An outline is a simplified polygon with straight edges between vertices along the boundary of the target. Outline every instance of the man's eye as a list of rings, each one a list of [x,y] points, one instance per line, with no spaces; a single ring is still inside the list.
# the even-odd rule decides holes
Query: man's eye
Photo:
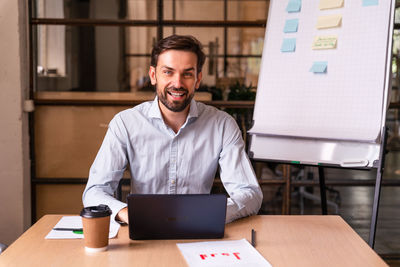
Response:
[[[194,75],[191,73],[184,73],[184,77],[191,77]]]
[[[164,74],[168,75],[172,74],[172,71],[166,70],[165,69]]]

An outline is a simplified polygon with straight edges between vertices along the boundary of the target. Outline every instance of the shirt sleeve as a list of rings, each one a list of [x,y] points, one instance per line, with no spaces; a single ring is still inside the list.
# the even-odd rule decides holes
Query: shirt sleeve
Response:
[[[88,182],[83,193],[82,199],[84,207],[95,206],[102,204],[108,205],[112,211],[111,220],[115,220],[116,214],[122,209],[128,205],[114,198],[114,193],[117,188],[120,181],[127,166],[126,142],[127,138],[125,129],[121,120],[117,115],[110,123],[106,135],[95,159],[90,169]]]
[[[229,117],[224,123],[223,134],[223,147],[219,158],[220,176],[222,182],[230,198],[228,198],[227,209],[226,224],[242,217],[253,215],[257,213],[261,207],[263,196],[262,192],[249,159],[245,150],[245,146],[241,134],[240,130],[233,118]]]

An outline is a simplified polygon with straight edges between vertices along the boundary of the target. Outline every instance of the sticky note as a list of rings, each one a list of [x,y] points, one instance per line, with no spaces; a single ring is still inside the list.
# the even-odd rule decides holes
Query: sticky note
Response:
[[[344,5],[344,0],[320,0],[319,7],[320,10],[330,9],[337,8],[342,8]]]
[[[379,1],[377,0],[363,0],[362,2],[362,6],[371,6],[378,5],[379,3]]]
[[[285,38],[283,41],[281,48],[281,52],[294,52],[296,47],[296,38]]]
[[[339,27],[341,26],[342,16],[343,15],[329,15],[325,16],[319,16],[317,20],[317,29],[323,29],[328,28]]]
[[[289,0],[288,4],[286,8],[286,11],[290,13],[300,12],[301,10],[301,0]]]
[[[289,19],[291,20],[286,20],[284,28],[284,33],[294,33],[298,31],[298,26],[299,20],[297,19]]]
[[[310,72],[317,73],[326,73],[327,71],[327,63],[329,62],[323,61],[321,62],[314,62],[310,70]]]
[[[313,42],[312,47],[313,50],[326,49],[335,49],[337,44],[337,36],[332,35],[330,36],[317,36],[315,37]]]

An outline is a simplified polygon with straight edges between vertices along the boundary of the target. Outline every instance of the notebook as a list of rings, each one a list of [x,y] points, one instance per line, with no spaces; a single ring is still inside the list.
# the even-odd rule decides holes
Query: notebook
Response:
[[[131,194],[127,196],[129,223],[129,232],[130,238],[134,240],[141,239],[209,239],[220,238],[224,237],[227,198],[224,194],[189,194],[181,195],[151,194]]]

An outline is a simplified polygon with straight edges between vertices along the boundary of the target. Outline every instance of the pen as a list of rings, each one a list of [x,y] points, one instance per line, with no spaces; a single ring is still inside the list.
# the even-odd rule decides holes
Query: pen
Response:
[[[62,231],[71,231],[76,234],[83,234],[83,228],[54,228],[51,230]]]
[[[83,228],[53,228],[53,230],[60,231],[83,231]]]
[[[255,231],[253,228],[251,231],[251,243],[254,248],[255,246]]]

